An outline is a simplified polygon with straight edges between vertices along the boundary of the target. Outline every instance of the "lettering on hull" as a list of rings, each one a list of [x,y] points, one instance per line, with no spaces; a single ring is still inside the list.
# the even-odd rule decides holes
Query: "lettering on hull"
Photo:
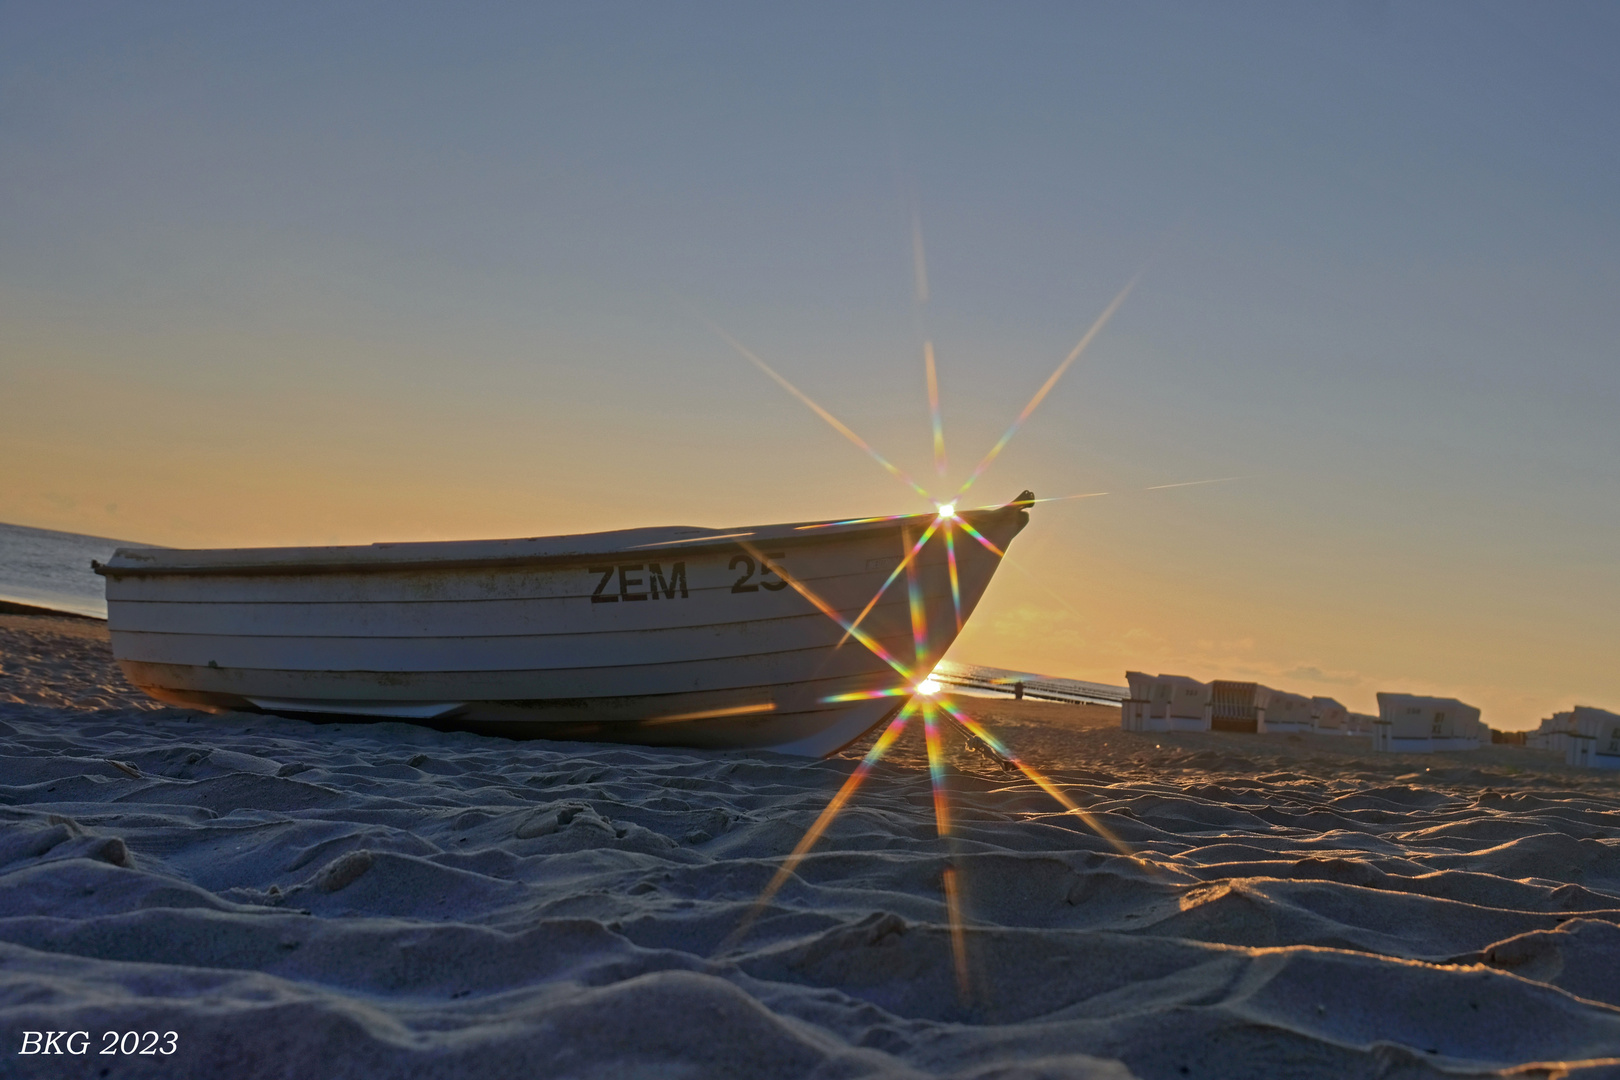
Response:
[[[598,577],[590,598],[593,604],[682,599],[690,599],[686,561],[671,563],[666,573],[662,562],[652,562],[589,567],[587,572]],[[785,557],[783,552],[767,552],[762,559],[750,554],[738,554],[731,559],[727,570],[741,575],[730,583],[729,592],[733,594],[756,593],[762,589],[768,592],[780,592],[789,584],[779,576],[771,561]]]
[[[685,561],[672,563],[667,577],[661,563],[654,562],[590,567],[588,573],[600,576],[591,595],[592,604],[643,601],[651,599],[689,599],[689,591]]]

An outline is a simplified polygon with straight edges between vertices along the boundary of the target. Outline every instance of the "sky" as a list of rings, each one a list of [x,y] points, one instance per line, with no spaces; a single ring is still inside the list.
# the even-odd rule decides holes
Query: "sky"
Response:
[[[1121,685],[1126,669],[1259,681],[1374,711],[1377,690],[1459,696],[1507,730],[1580,702],[1620,710],[1620,356],[1620,8],[1583,3],[1059,4],[0,4],[0,521],[185,547],[523,536],[666,524],[730,526],[931,509],[726,344],[729,333],[933,490],[952,492],[1129,281],[1138,284],[965,500],[1109,493],[1037,506],[951,658]],[[935,472],[923,341],[936,349],[948,470]]]

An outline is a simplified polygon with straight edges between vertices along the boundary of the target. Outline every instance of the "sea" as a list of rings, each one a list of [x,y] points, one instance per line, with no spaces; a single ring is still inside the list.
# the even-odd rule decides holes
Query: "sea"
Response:
[[[1116,704],[1129,697],[1129,688],[1024,671],[979,665],[951,660],[943,660],[934,669],[933,678],[951,688],[954,692],[987,697],[1004,697],[1015,693],[1015,687],[1022,684],[1024,697],[1037,700],[1063,701],[1079,703]]]
[[[116,548],[147,546],[127,541],[0,523],[0,600],[104,619],[107,613],[102,579],[91,570],[91,559],[107,561]]]

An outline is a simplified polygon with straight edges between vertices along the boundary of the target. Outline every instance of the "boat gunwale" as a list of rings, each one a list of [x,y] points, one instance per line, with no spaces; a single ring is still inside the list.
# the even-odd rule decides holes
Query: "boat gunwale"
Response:
[[[576,566],[596,560],[634,555],[659,556],[741,551],[761,545],[801,547],[932,523],[937,515],[924,513],[845,525],[829,522],[761,526],[744,538],[734,532],[710,539],[656,541],[643,545],[583,551],[388,561],[353,561],[192,564],[129,566],[113,564],[128,553],[172,552],[178,554],[205,551],[212,553],[232,550],[263,552],[318,550],[305,548],[209,549],[118,548],[108,564],[92,562],[93,572],[106,578],[173,576],[196,577],[244,577],[398,573],[519,568],[531,566]],[[1019,499],[1002,506],[957,512],[955,518],[972,520],[1013,512],[1027,512],[1027,503]],[[335,549],[369,553],[394,544],[375,544]],[[454,545],[481,541],[429,541],[420,543]],[[794,535],[808,529],[818,530],[810,535]],[[578,534],[583,538],[603,534]]]

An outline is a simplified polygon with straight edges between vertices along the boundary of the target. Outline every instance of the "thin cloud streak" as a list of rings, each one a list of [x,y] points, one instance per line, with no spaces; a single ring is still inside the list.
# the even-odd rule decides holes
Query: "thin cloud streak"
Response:
[[[1143,488],[1144,491],[1150,491],[1228,482],[1244,479],[1243,475],[1223,478],[1158,485]]]

